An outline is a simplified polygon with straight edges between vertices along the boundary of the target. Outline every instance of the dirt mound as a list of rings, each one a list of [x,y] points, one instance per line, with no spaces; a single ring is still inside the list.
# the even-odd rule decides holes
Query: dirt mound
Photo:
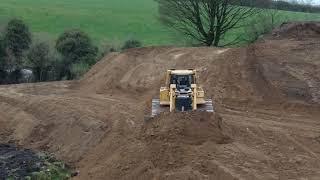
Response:
[[[284,101],[290,101],[303,103],[320,104],[320,67],[319,60],[320,52],[319,54],[320,42],[318,38],[312,38],[308,39],[306,38],[302,40],[296,39],[287,40],[289,39],[266,39],[262,42],[257,43],[251,46],[249,50],[251,57],[256,63],[255,69],[261,73],[263,81],[269,84],[272,88],[279,93],[269,93],[273,96],[280,93],[280,97],[284,98]]]
[[[144,126],[140,134],[140,136],[146,145],[145,160],[149,161],[152,166],[154,171],[159,171],[159,179],[214,179],[217,175],[226,174],[218,171],[217,169],[212,169],[212,172],[204,172],[202,167],[198,165],[207,160],[207,158],[202,156],[195,150],[205,143],[216,144],[226,144],[231,142],[230,138],[222,128],[222,118],[216,114],[200,112],[191,112],[187,113],[164,113],[148,121]],[[141,174],[138,176],[143,177]]]
[[[215,114],[210,113],[198,112],[192,112],[190,113],[164,113],[152,119],[147,122],[143,131],[142,132],[142,136],[144,136],[147,141],[159,141],[180,143],[193,144],[201,144],[207,141],[212,141],[220,144],[228,142],[229,138],[222,132],[222,118]]]
[[[320,22],[286,22],[288,23],[283,23],[280,27],[275,29],[272,33],[274,37],[283,38],[320,38]]]
[[[160,85],[164,78],[164,73],[167,69],[174,68],[189,68],[193,67],[203,71],[208,63],[214,61],[220,57],[227,49],[207,48],[183,48],[161,47],[145,47],[147,48],[131,49],[119,54],[113,54],[108,56],[102,60],[87,73],[80,83],[81,89],[83,91],[87,90],[99,93],[104,93],[112,91],[118,91],[120,90],[134,93],[135,92],[148,91],[153,90]]]
[[[94,152],[89,154],[80,165],[87,166],[93,162],[95,163],[95,168],[91,169],[89,175],[85,174],[81,177],[84,179],[91,179],[94,177],[97,179],[188,179],[211,179],[218,176],[233,177],[227,172],[219,171],[217,166],[209,172],[205,172],[204,167],[199,164],[210,161],[207,156],[202,156],[202,153],[198,151],[204,144],[209,144],[213,146],[230,143],[231,141],[227,134],[222,128],[222,119],[218,115],[206,113],[193,112],[191,113],[166,113],[149,120],[138,130],[134,134],[134,138],[132,137],[127,141],[115,144],[116,139],[112,138],[102,142],[97,148]],[[96,150],[103,151],[108,156],[101,156]],[[109,168],[105,169],[106,165]]]
[[[270,89],[266,83],[260,83],[259,86],[254,85],[262,76],[260,72],[256,72],[253,66],[254,61],[248,61],[247,50],[242,48],[236,49],[210,48],[205,47],[201,48],[182,48],[162,47],[158,48],[152,47],[136,49],[129,50],[117,55],[112,55],[102,60],[88,72],[82,80],[77,88],[84,92],[92,93],[107,94],[112,93],[116,96],[119,94],[130,94],[131,97],[141,98],[145,99],[145,102],[149,102],[151,98],[157,96],[158,90],[165,78],[164,73],[168,69],[183,69],[194,68],[198,70],[201,83],[204,87],[207,93],[208,98],[213,97],[215,101],[219,101],[225,98],[242,98],[271,97],[275,95],[261,91],[258,91],[254,88],[258,87],[264,90]]]
[[[201,82],[207,94],[208,98],[212,97],[217,104],[226,99],[253,100],[264,101],[269,103],[280,102],[285,102],[289,99],[296,102],[309,103],[320,103],[320,93],[319,75],[320,65],[318,62],[320,42],[316,39],[295,40],[266,38],[262,41],[245,48],[226,49],[220,48],[182,48],[162,47],[158,48],[152,47],[128,50],[120,54],[113,54],[102,60],[87,73],[78,86],[81,91],[91,93],[107,94],[111,93],[117,96],[117,94],[128,94],[132,97],[138,98],[143,97],[146,103],[158,95],[158,90],[164,80],[164,72],[168,69],[174,68],[179,69],[194,68],[198,70]],[[300,25],[308,31],[308,23],[301,23]],[[285,34],[290,34],[283,28],[281,32]]]

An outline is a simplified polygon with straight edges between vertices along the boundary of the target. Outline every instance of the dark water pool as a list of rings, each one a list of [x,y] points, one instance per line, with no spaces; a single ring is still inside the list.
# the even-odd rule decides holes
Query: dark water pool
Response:
[[[18,179],[22,179],[27,176],[28,176],[33,172],[41,171],[40,170],[44,165],[44,161],[41,159],[39,155],[31,150],[18,148],[12,145],[2,144],[0,144],[0,180],[6,179],[9,178]]]
[[[63,162],[56,159],[54,155],[43,152],[36,152],[28,149],[18,148],[13,145],[4,144],[0,144],[0,180],[12,180],[29,179],[33,180],[42,179],[67,180],[74,176],[79,175],[78,171],[72,171],[70,167]]]

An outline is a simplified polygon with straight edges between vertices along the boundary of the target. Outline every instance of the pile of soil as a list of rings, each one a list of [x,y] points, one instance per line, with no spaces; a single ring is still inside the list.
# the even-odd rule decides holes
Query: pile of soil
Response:
[[[204,172],[205,165],[199,166],[202,162],[209,161],[208,157],[210,154],[206,156],[199,154],[198,149],[204,144],[209,144],[214,145],[231,143],[231,139],[222,128],[222,118],[216,114],[201,112],[189,112],[187,113],[164,113],[148,121],[143,127],[140,136],[145,145],[145,151],[143,159],[148,162],[150,166],[148,172],[158,172],[149,177],[152,178],[156,177],[159,179],[214,179],[217,175],[228,174],[224,172],[220,172],[216,169],[211,169],[211,172]],[[134,174],[133,177],[144,177],[148,174]]]
[[[20,149],[14,146],[10,145],[0,144],[0,179],[6,179],[10,177],[14,179],[24,179],[24,177],[29,176],[34,172],[39,172],[43,166],[44,161],[34,152],[32,150],[24,149]]]
[[[273,36],[279,38],[320,38],[320,22],[285,22],[287,23],[283,23],[280,27],[275,29],[272,33]]]
[[[137,49],[131,49],[119,54],[113,54],[102,60],[88,72],[75,88],[87,93],[112,94],[115,96],[127,94],[131,97],[144,99],[146,103],[158,95],[158,90],[164,80],[164,75],[167,69],[175,68],[180,69],[195,68],[199,73],[200,80],[206,92],[207,98],[212,98],[218,104],[226,99],[230,99],[263,101],[266,103],[283,103],[289,100],[294,102],[309,103],[320,103],[320,83],[319,85],[320,73],[319,54],[320,41],[307,33],[304,34],[311,38],[302,40],[296,39],[288,40],[288,38],[281,39],[267,38],[245,48],[226,49],[220,48],[195,48],[149,47]],[[313,26],[318,26],[318,23],[303,23],[298,25],[303,27],[304,31],[311,31]],[[288,25],[287,29],[284,24],[279,33],[290,35],[292,27]]]
[[[97,153],[88,155],[81,164],[85,166],[99,159],[99,163],[95,163],[95,168],[91,170],[89,174],[82,174],[80,169],[80,175],[84,179],[158,179],[203,179],[212,178],[222,174],[228,175],[228,173],[218,171],[216,167],[209,172],[205,172],[200,164],[206,162],[210,161],[209,155],[204,156],[199,151],[205,143],[214,146],[231,143],[231,139],[227,134],[222,127],[222,119],[216,114],[201,112],[191,112],[187,113],[164,113],[154,118],[148,120],[142,125],[141,129],[136,132],[134,136],[124,143],[113,144],[117,140],[112,138],[101,143],[104,144],[94,151],[102,151],[109,156],[102,156]],[[106,165],[109,168],[105,169]]]
[[[192,112],[178,113],[165,113],[161,114],[150,120],[146,123],[141,134],[145,139],[146,141],[151,142],[158,141],[172,143],[178,143],[193,144],[198,145],[208,141],[211,141],[220,144],[227,143],[230,139],[227,135],[223,133],[222,126],[222,118],[215,113],[199,112]]]

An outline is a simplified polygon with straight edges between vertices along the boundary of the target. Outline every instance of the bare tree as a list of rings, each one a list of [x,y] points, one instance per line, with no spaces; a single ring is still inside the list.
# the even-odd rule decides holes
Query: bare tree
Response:
[[[220,41],[225,34],[232,29],[239,28],[244,20],[260,12],[260,9],[248,5],[248,0],[246,0],[246,6],[243,6],[242,0],[234,1],[236,0],[156,0],[159,4],[160,20],[168,26],[206,46],[221,46]],[[223,45],[229,45],[236,42],[236,40]]]

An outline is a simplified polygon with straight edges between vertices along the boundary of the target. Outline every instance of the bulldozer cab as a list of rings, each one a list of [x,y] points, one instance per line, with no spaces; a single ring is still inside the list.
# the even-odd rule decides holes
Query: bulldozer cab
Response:
[[[196,84],[196,74],[194,70],[169,70],[167,73],[167,84],[168,88],[171,84],[175,84],[177,87],[177,89],[191,88],[191,84]]]
[[[189,89],[191,88],[191,84],[194,84],[194,80],[193,75],[178,75],[172,74],[170,80],[170,84],[176,84],[177,88],[177,89],[181,90],[179,89],[185,89],[189,88]]]

